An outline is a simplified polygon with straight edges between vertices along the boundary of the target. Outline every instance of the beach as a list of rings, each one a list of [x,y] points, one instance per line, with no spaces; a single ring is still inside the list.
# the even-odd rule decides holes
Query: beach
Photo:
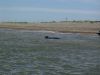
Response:
[[[18,29],[33,30],[38,30],[36,31],[41,30],[52,31],[66,33],[80,33],[93,34],[97,33],[100,29],[100,22],[56,22],[52,23],[54,22],[49,23],[51,22],[44,23],[46,22],[40,23],[19,23],[15,22],[17,23],[10,22],[12,23],[6,22],[2,23],[0,23],[0,28],[14,29]]]

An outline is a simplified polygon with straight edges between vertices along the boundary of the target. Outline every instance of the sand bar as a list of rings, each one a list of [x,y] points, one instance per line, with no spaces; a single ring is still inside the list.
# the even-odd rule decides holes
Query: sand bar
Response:
[[[0,28],[15,29],[19,29],[34,30],[41,30],[54,31],[66,33],[86,33],[88,34],[93,33],[91,34],[97,33],[100,29],[100,22],[91,23],[89,22],[80,22],[82,23],[78,22],[57,22],[55,23],[0,23]]]

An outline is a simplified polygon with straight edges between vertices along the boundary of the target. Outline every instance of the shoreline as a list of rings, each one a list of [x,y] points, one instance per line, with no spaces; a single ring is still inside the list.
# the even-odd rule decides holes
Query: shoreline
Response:
[[[16,23],[18,24],[8,23],[0,23],[0,29],[10,29],[21,30],[25,30],[40,31],[50,31],[64,33],[74,33],[89,34],[96,34],[100,29],[100,23],[92,23],[94,24],[88,23],[44,23],[30,24],[20,24]]]
[[[18,30],[26,30],[39,32],[46,32],[57,33],[55,32],[60,33],[66,33],[64,34],[69,33],[73,33],[78,34],[76,33],[83,34],[98,34],[95,32],[84,32],[72,31],[59,31],[47,30],[43,30],[39,29],[41,30],[37,29],[39,30],[35,29],[36,30],[30,29],[18,28],[1,28],[0,26],[0,29],[5,29]]]

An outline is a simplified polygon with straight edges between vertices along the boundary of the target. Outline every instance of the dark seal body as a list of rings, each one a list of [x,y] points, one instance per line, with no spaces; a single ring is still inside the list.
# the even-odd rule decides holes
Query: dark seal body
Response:
[[[55,37],[45,36],[45,39],[61,39],[59,37]]]

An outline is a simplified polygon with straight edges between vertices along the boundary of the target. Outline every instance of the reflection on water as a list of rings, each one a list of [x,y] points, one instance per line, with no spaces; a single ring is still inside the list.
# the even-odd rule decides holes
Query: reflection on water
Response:
[[[0,29],[0,75],[100,75],[100,37],[94,34],[90,35],[74,34],[68,33],[64,34],[55,32],[38,31],[20,30],[2,29]],[[56,36],[60,38],[62,39],[46,39],[43,37],[47,35],[52,36]]]

